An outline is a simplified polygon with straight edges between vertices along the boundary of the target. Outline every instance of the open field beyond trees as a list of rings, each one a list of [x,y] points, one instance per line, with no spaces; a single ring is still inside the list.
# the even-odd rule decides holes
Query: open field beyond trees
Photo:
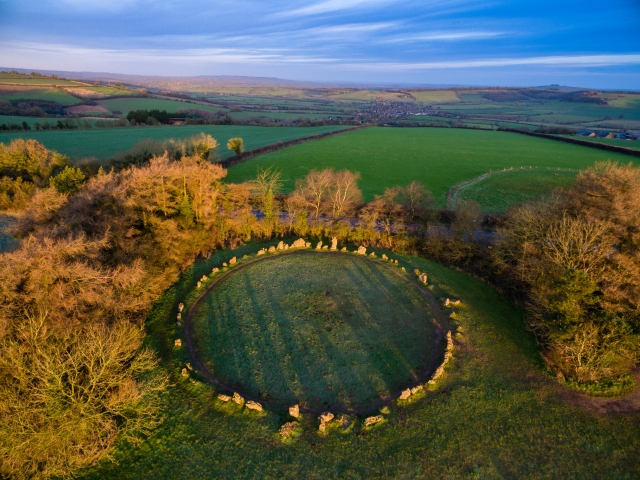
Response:
[[[442,362],[443,347],[437,333],[438,323],[429,298],[382,261],[350,254],[302,251],[261,259],[222,279],[196,308],[192,322],[192,333],[200,359],[219,381],[252,397],[286,407],[297,404],[307,409],[341,411],[366,410],[406,388],[414,386],[437,368],[436,361]]]
[[[122,151],[130,148],[144,139],[160,140],[186,138],[203,132],[212,136],[219,142],[218,153],[223,159],[234,154],[226,149],[226,144],[229,138],[242,137],[247,150],[283,141],[306,137],[328,132],[344,129],[344,126],[304,127],[280,127],[224,126],[188,126],[174,127],[170,126],[126,128],[94,130],[23,132],[0,133],[0,142],[8,143],[14,138],[34,138],[49,148],[69,156],[74,160],[89,157],[94,157],[99,160],[104,160]]]
[[[635,158],[620,154],[507,132],[433,128],[368,128],[338,136],[295,146],[249,160],[229,169],[228,180],[232,182],[243,181],[255,177],[257,167],[273,167],[282,172],[285,191],[293,191],[297,179],[303,178],[310,170],[327,168],[352,170],[361,174],[360,187],[366,200],[372,200],[376,194],[382,194],[386,188],[398,185],[406,185],[415,179],[421,182],[435,195],[437,206],[445,206],[447,190],[457,184],[493,170],[515,167],[533,167],[559,169],[580,169],[592,165],[595,161],[609,159],[627,164]]]
[[[555,379],[545,374],[534,340],[525,330],[521,312],[504,300],[491,288],[470,277],[417,257],[397,257],[409,272],[414,267],[427,272],[434,297],[461,298],[463,306],[455,308],[459,333],[455,338],[454,358],[436,389],[415,396],[408,402],[391,404],[384,412],[385,423],[364,429],[362,417],[350,416],[349,428],[329,427],[327,437],[317,434],[317,416],[301,415],[300,435],[284,442],[277,433],[282,424],[291,420],[285,411],[271,409],[258,413],[216,399],[217,391],[196,374],[190,380],[179,373],[189,359],[185,349],[175,349],[172,342],[180,333],[174,324],[178,303],[187,299],[187,309],[196,297],[190,295],[200,277],[231,257],[254,253],[261,245],[248,245],[234,251],[219,252],[192,269],[157,302],[146,322],[150,345],[158,350],[163,360],[160,369],[170,372],[173,386],[161,399],[166,417],[154,434],[137,447],[123,441],[119,442],[112,461],[103,461],[95,468],[84,472],[83,479],[186,478],[367,478],[396,477],[400,471],[405,477],[456,478],[632,478],[640,475],[637,452],[640,448],[640,416],[618,413],[605,414],[606,400],[585,399],[560,386]],[[235,333],[247,336],[247,351],[254,342],[264,340],[243,330]],[[223,361],[233,363],[234,357],[228,356]]]

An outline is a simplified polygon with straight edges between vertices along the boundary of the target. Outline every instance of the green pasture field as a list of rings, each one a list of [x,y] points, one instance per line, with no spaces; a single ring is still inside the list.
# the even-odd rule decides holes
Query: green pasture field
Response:
[[[433,104],[440,103],[447,103],[460,102],[461,100],[455,91],[449,90],[436,90],[432,91],[408,91],[418,102],[423,103]]]
[[[133,91],[112,87],[106,87],[84,86],[78,86],[78,88],[82,88],[88,90],[110,96],[130,96],[139,95],[139,93]],[[73,89],[70,90],[73,91]]]
[[[457,190],[456,200],[473,200],[478,202],[485,213],[497,213],[506,211],[511,205],[523,203],[552,194],[554,190],[569,187],[575,183],[577,171],[537,169],[532,169],[497,171],[489,176],[467,185]]]
[[[257,167],[273,167],[282,172],[285,192],[293,191],[296,180],[305,176],[310,170],[327,168],[348,169],[362,174],[359,184],[366,200],[372,200],[376,194],[382,194],[386,188],[407,184],[417,179],[433,192],[438,206],[444,206],[446,193],[451,186],[476,177],[491,170],[536,166],[540,167],[580,169],[590,166],[596,161],[609,159],[626,163],[633,161],[633,157],[545,139],[505,132],[439,128],[392,128],[372,127],[338,136],[298,145],[246,161],[229,169],[228,179],[232,182],[239,182],[255,177]]]
[[[115,111],[119,111],[126,115],[129,111],[138,110],[154,110],[152,109],[165,110],[171,113],[175,112],[179,109],[196,109],[216,113],[221,109],[217,107],[198,104],[176,100],[169,100],[150,98],[117,98],[113,99],[99,100],[97,103],[107,109],[111,112]]]
[[[68,106],[82,103],[81,99],[75,97],[60,89],[34,86],[5,86],[0,84],[0,98],[8,101],[13,100],[37,100],[52,101]]]
[[[162,360],[159,368],[170,375],[168,391],[160,397],[164,422],[138,446],[120,440],[111,460],[104,460],[96,467],[80,473],[87,479],[263,478],[267,479],[326,478],[358,479],[363,478],[522,478],[533,479],[560,478],[637,478],[640,474],[637,453],[640,449],[640,418],[639,414],[593,413],[581,399],[544,372],[534,339],[526,331],[521,312],[487,285],[464,274],[416,257],[396,257],[409,273],[414,267],[427,272],[433,296],[461,299],[463,306],[455,308],[459,332],[454,338],[453,358],[435,389],[418,394],[405,402],[395,402],[381,412],[385,419],[380,425],[364,428],[364,416],[349,416],[350,427],[329,426],[327,436],[317,434],[318,421],[315,415],[301,415],[298,437],[283,441],[277,433],[281,425],[292,420],[284,410],[268,408],[259,414],[216,398],[219,391],[192,372],[189,379],[179,373],[190,360],[185,348],[174,348],[174,339],[183,337],[175,322],[178,303],[185,301],[188,309],[195,298],[190,295],[200,277],[234,256],[255,253],[262,245],[249,245],[234,251],[215,252],[206,262],[199,263],[157,301],[146,322],[148,345],[156,350]],[[248,345],[261,341],[243,330],[236,333],[246,338]],[[233,363],[231,355],[222,361]],[[289,351],[281,351],[284,360]]]
[[[0,142],[8,143],[14,138],[33,138],[44,144],[46,147],[67,155],[73,160],[91,157],[101,160],[107,159],[119,152],[130,148],[138,142],[147,139],[159,140],[184,138],[204,132],[213,136],[219,142],[218,153],[223,159],[231,156],[233,152],[228,151],[226,145],[229,138],[242,137],[245,143],[245,149],[249,150],[275,143],[343,129],[343,126],[301,127],[269,127],[205,125],[201,126],[168,126],[115,128],[88,130],[9,132],[0,132]]]
[[[4,73],[0,73],[0,87],[3,84],[13,84],[36,85],[50,85],[73,86],[84,86],[84,84],[79,82],[67,80],[37,77],[32,77],[27,75]]]
[[[286,407],[297,404],[308,409],[359,410],[374,407],[381,401],[431,375],[443,357],[442,342],[437,341],[438,324],[431,303],[417,288],[398,275],[397,269],[382,261],[351,254],[308,251],[298,251],[260,259],[235,273],[231,272],[208,294],[195,310],[192,330],[200,360],[220,381],[248,395]]]

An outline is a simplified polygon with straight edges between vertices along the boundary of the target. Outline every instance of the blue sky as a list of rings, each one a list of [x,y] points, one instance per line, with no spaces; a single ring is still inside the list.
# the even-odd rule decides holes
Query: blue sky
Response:
[[[308,0],[288,1],[219,0],[0,0],[0,67],[178,76],[205,75],[232,75],[265,76],[323,82],[390,83],[527,86],[555,83],[588,87],[640,89],[640,1],[620,0],[613,2],[592,1],[406,0]]]

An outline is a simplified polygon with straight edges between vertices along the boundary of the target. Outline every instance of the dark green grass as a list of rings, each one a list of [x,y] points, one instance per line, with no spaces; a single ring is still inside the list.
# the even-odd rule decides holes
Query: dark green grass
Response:
[[[523,203],[551,195],[554,190],[569,187],[575,182],[577,171],[525,169],[526,170],[500,171],[462,188],[458,193],[458,198],[477,201],[486,213],[502,212],[514,204]]]
[[[409,386],[414,387],[419,378],[435,370],[436,356],[442,356],[442,347],[436,341],[436,322],[430,301],[414,287],[396,274],[387,264],[351,254],[311,253],[280,254],[261,260],[223,279],[197,308],[193,322],[193,333],[200,358],[211,372],[222,382],[251,396],[263,398],[280,405],[299,405],[313,409],[341,409],[360,410],[371,406]]]
[[[205,382],[193,384],[178,373],[188,359],[183,349],[173,350],[177,305],[192,290],[200,276],[232,256],[256,251],[256,246],[216,254],[189,272],[157,302],[147,322],[150,342],[163,358],[162,368],[170,372],[172,386],[162,398],[166,418],[155,434],[136,447],[124,442],[119,443],[113,458],[86,472],[83,478],[108,479],[313,478],[356,478],[527,478],[531,479],[562,478],[598,479],[605,478],[639,478],[640,470],[636,452],[640,451],[640,415],[593,415],[564,399],[557,381],[544,374],[534,341],[525,331],[521,312],[506,302],[490,287],[465,275],[421,259],[409,257],[400,260],[402,265],[427,270],[435,297],[462,298],[456,319],[464,333],[457,337],[454,358],[437,390],[428,393],[403,406],[392,405],[382,426],[366,430],[362,426],[362,418],[352,418],[356,424],[349,432],[331,428],[326,438],[316,434],[318,421],[306,415],[302,419],[303,432],[297,440],[282,443],[276,432],[288,420],[286,412],[270,411],[261,416],[215,400],[216,393]]]
[[[140,141],[146,139],[162,140],[171,138],[178,139],[184,138],[204,132],[211,135],[219,141],[218,153],[223,159],[230,156],[234,153],[227,150],[226,144],[229,138],[236,137],[243,137],[247,150],[282,141],[290,140],[338,130],[345,128],[341,126],[309,127],[256,127],[234,126],[162,126],[156,127],[116,128],[110,129],[70,131],[24,132],[14,132],[0,133],[0,142],[7,143],[14,138],[33,138],[43,143],[46,147],[67,155],[75,159],[87,157],[94,157],[100,160],[108,158],[120,151],[127,150]]]
[[[372,200],[375,194],[382,194],[386,188],[398,185],[406,185],[414,180],[422,181],[433,193],[439,206],[444,206],[446,193],[451,186],[476,177],[490,170],[525,166],[579,169],[592,165],[597,160],[611,159],[626,163],[633,161],[634,157],[507,132],[433,128],[380,128],[376,127],[343,134],[338,136],[296,146],[255,158],[229,169],[228,179],[234,182],[246,180],[255,176],[257,167],[274,167],[282,172],[286,191],[292,191],[298,178],[303,178],[310,170],[324,168],[347,169],[361,173],[360,185],[366,200]]]
[[[0,98],[4,99],[8,101],[15,100],[36,100],[53,101],[66,106],[75,105],[83,102],[82,100],[71,95],[62,90],[51,87],[23,86],[4,86],[0,84]]]
[[[171,113],[175,113],[179,109],[197,109],[214,113],[218,112],[221,108],[217,107],[197,104],[175,100],[170,100],[151,98],[117,98],[113,99],[101,100],[97,103],[110,111],[119,111],[126,115],[129,111],[136,110],[151,110],[156,109],[161,110],[165,110]]]

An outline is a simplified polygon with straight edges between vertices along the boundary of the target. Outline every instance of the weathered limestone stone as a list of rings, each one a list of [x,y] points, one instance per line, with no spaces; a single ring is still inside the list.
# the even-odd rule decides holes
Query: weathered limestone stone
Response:
[[[298,240],[294,241],[291,248],[305,248],[306,244],[304,239],[300,238]]]
[[[276,250],[275,246],[270,246],[268,250],[270,254],[271,253],[274,253]]]
[[[298,423],[294,421],[286,423],[279,429],[279,433],[283,438],[287,438],[292,435],[295,431],[298,425]]]
[[[203,282],[199,281],[198,280],[196,288],[201,288],[202,284],[202,283]]]
[[[444,374],[444,369],[446,365],[451,358],[454,347],[451,330],[447,334],[447,346],[443,362],[439,368],[434,373],[431,378],[428,382],[428,384],[432,385],[436,383],[437,379]]]
[[[322,422],[321,422],[319,426],[319,430],[321,433],[325,433],[326,431],[326,423]]]
[[[282,241],[280,241],[277,246],[277,250],[283,250],[285,249],[284,242]]]
[[[217,267],[213,269],[211,273],[211,275],[215,275],[215,274],[219,273],[220,269],[219,271],[219,267],[218,269]]]
[[[188,370],[192,371],[193,369],[190,363],[188,362],[187,361],[186,366],[188,369]]]
[[[365,421],[365,426],[369,426],[379,422],[382,420],[382,416],[381,416],[377,415],[379,416],[374,416],[366,418]]]
[[[266,253],[266,251],[263,247],[263,249],[259,250],[257,253],[258,256],[262,255]]]
[[[329,248],[329,246],[328,245],[324,245],[322,248],[322,250],[328,250]]]
[[[458,306],[462,303],[461,302],[460,300],[454,300],[456,301],[451,300],[448,298],[447,297],[444,301],[444,305],[445,307],[452,306]]]
[[[182,376],[186,376],[185,377],[189,375],[188,372],[186,368],[183,368],[181,372]]]
[[[311,243],[310,242],[306,242],[305,244],[305,248],[309,248],[311,247]]]
[[[375,258],[376,256],[375,252],[371,252],[370,257],[371,257]]]
[[[455,319],[457,315],[456,316],[456,312],[452,312],[449,317],[452,319]]]
[[[177,320],[181,320],[181,313],[178,313],[177,316]]]
[[[180,312],[182,312],[184,308],[184,304],[182,303],[181,302],[178,306],[179,313]]]
[[[231,397],[227,395],[221,394],[219,394],[218,397],[219,400],[223,402],[229,402],[231,399]]]
[[[174,347],[178,347],[178,348],[182,346],[182,343],[181,339],[176,339],[174,342]]]
[[[245,408],[252,410],[259,411],[259,412],[263,410],[263,408],[261,404],[257,402],[253,401],[248,401],[245,406],[247,407]]]
[[[237,258],[235,257],[234,257],[230,259],[229,264],[232,265],[233,265],[237,262]]]
[[[341,252],[347,252],[347,247],[343,247],[341,250]]]
[[[417,386],[411,389],[411,394],[413,395],[422,390],[423,390],[422,384]]]
[[[200,280],[202,282],[206,282],[208,279],[209,278],[205,275],[203,275]]]
[[[244,404],[244,398],[236,392],[234,392],[232,399],[236,404],[241,405],[243,402]]]
[[[398,265],[398,260],[396,259],[392,261],[394,262],[393,263],[396,265]]]
[[[366,247],[362,246],[360,246],[357,251],[356,253],[362,255],[366,255]]]
[[[319,241],[316,246],[316,249],[319,250],[322,248],[323,242],[321,241]]]
[[[179,328],[181,325],[181,320],[177,320],[177,321],[176,323]]]
[[[331,243],[331,248],[329,248],[333,251],[336,251],[337,249],[337,245],[338,241],[336,237],[333,237]]]
[[[406,271],[405,267],[401,267],[401,270],[406,273]]]
[[[381,258],[384,260],[388,260],[388,258],[386,254],[383,254]]]
[[[321,423],[327,423],[331,421],[334,417],[334,415],[330,412],[323,412],[319,417]]]
[[[284,247],[285,250],[287,250],[291,247],[287,244],[285,244]]]
[[[407,390],[403,390],[399,398],[402,400],[405,400],[409,398],[411,394],[411,389],[405,389]]]
[[[228,268],[228,264],[225,262],[223,262],[222,266],[226,268],[227,266]]]
[[[289,415],[295,418],[298,418],[300,413],[299,410],[299,405],[295,405],[291,407],[289,407]]]
[[[413,270],[414,274],[417,274],[415,275],[420,276],[420,271],[419,269],[415,269]]]

